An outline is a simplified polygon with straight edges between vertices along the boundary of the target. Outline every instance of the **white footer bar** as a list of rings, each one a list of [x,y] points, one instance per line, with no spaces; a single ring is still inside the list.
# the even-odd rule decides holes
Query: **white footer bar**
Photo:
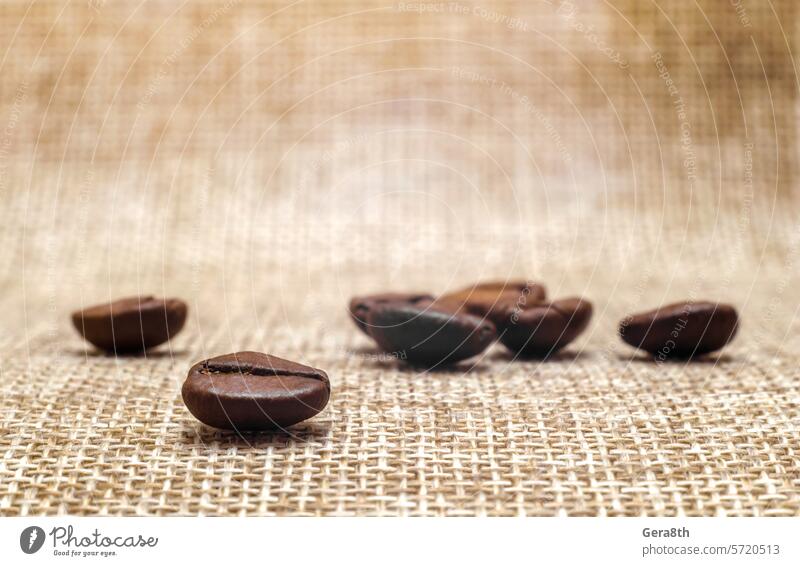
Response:
[[[142,564],[156,559],[157,563],[234,565],[241,564],[378,566],[420,564],[492,565],[574,563],[597,564],[699,564],[713,565],[760,564],[800,564],[800,519],[767,518],[757,519],[616,519],[586,518],[564,519],[508,519],[258,518],[115,518],[33,517],[0,519],[0,561],[5,564]]]

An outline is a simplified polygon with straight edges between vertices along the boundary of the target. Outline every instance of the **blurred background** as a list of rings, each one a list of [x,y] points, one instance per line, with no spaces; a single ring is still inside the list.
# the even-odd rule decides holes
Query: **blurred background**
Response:
[[[197,328],[227,320],[231,335],[252,336],[266,319],[279,314],[289,334],[300,332],[310,313],[330,322],[334,338],[349,295],[388,288],[441,291],[482,278],[521,276],[547,281],[553,295],[582,294],[593,298],[610,324],[626,311],[684,297],[726,299],[752,312],[750,329],[760,329],[759,346],[773,336],[777,346],[793,342],[797,245],[797,69],[798,7],[794,1],[706,0],[692,2],[578,1],[400,3],[357,1],[294,2],[58,0],[7,0],[0,7],[4,32],[0,41],[0,277],[6,342],[42,340],[57,348],[67,327],[65,313],[79,306],[137,293],[184,296],[192,303]],[[614,338],[604,329],[588,339]]]

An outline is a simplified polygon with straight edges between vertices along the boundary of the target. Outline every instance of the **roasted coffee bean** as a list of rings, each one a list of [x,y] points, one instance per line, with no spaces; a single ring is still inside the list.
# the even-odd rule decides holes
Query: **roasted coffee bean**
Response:
[[[620,322],[619,334],[626,343],[651,353],[659,359],[678,358],[688,358],[705,354],[720,349],[733,339],[738,329],[738,316],[734,306],[704,301],[700,302],[685,301],[672,304],[650,311],[627,317]]]
[[[517,307],[521,308],[544,301],[546,297],[546,290],[543,285],[529,281],[493,281],[474,285],[443,295],[437,299],[438,303],[450,306],[462,308],[471,314],[488,318],[497,325],[502,323],[505,314],[509,308]]]
[[[72,313],[73,324],[86,340],[101,349],[109,352],[126,353],[140,352],[164,343],[175,335],[183,328],[187,315],[187,304],[178,299],[157,299],[151,296],[143,296],[120,299],[112,303],[94,306]]]
[[[524,356],[537,357],[545,357],[556,352],[566,346],[585,330],[592,316],[593,308],[589,301],[579,298],[569,298],[550,302],[526,305],[522,308],[512,308],[507,310],[503,322],[498,329],[501,343],[514,352]]]
[[[442,364],[454,363],[476,356],[485,350],[496,337],[496,330],[492,322],[470,314],[449,310],[428,300],[412,304],[404,301],[389,302],[376,305],[370,309],[367,318],[371,336],[383,350],[411,363],[431,367]]]
[[[470,296],[478,292],[492,292],[496,293],[511,292],[516,292],[523,294],[530,295],[532,300],[537,301],[545,299],[546,295],[546,289],[542,284],[536,283],[529,280],[520,280],[502,281],[498,280],[489,282],[477,283],[452,292],[442,296],[448,298],[464,300],[469,299]]]
[[[415,303],[424,300],[430,300],[434,297],[421,293],[399,293],[389,292],[364,296],[360,296],[352,298],[349,305],[349,311],[354,322],[360,330],[369,335],[369,329],[367,326],[367,315],[371,308],[377,305],[389,302],[402,302]]]
[[[325,407],[330,397],[330,385],[328,377],[324,371],[266,354],[255,352],[240,352],[212,358],[198,363],[191,368],[182,388],[182,397],[189,411],[200,421],[215,428],[237,430],[262,430],[286,427],[313,417]]]

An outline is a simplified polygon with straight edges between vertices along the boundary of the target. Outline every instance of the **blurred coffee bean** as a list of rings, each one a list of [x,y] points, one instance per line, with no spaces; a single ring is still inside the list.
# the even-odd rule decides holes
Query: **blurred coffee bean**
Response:
[[[705,354],[720,349],[733,339],[738,329],[738,314],[732,305],[703,301],[682,301],[653,310],[629,316],[621,321],[619,327],[619,334],[626,343],[651,353],[659,359],[678,358],[688,358]]]
[[[546,297],[546,290],[543,285],[529,281],[494,281],[473,285],[441,296],[437,299],[438,303],[456,307],[462,307],[471,314],[488,318],[497,325],[502,323],[503,317],[508,309],[516,307],[522,308],[544,301]]]
[[[523,356],[543,358],[555,353],[570,343],[586,329],[591,318],[593,310],[591,303],[583,298],[570,298],[549,302],[543,302],[522,307],[508,309],[504,315],[504,319],[498,328],[500,342],[512,351]]]
[[[496,329],[491,322],[480,317],[461,312],[454,311],[428,300],[411,303],[403,301],[388,302],[375,305],[368,312],[367,319],[371,336],[382,349],[412,364],[430,367],[453,363],[473,357],[484,351],[496,337]]]
[[[402,293],[388,292],[384,293],[370,295],[353,297],[350,302],[349,307],[349,311],[352,318],[357,327],[363,332],[369,335],[369,330],[367,326],[367,316],[371,308],[377,305],[389,302],[407,302],[413,304],[422,300],[431,300],[433,296],[421,293]]]
[[[108,352],[125,353],[140,352],[164,343],[174,336],[183,328],[188,313],[187,304],[178,299],[157,299],[151,296],[143,296],[120,299],[111,303],[89,307],[72,313],[73,324],[85,339],[97,347]]]

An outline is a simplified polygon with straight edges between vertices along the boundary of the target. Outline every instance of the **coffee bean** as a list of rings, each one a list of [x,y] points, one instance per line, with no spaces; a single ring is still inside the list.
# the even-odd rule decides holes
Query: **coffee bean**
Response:
[[[422,300],[430,300],[434,297],[421,293],[399,293],[390,292],[385,293],[354,297],[350,300],[349,311],[354,322],[360,330],[369,335],[369,329],[367,326],[367,315],[371,308],[377,305],[389,302],[404,302],[415,303]]]
[[[224,355],[199,362],[192,367],[182,388],[182,397],[189,411],[200,421],[214,428],[236,430],[262,430],[286,427],[310,418],[319,413],[327,405],[330,395],[330,384],[327,374],[321,370],[266,354],[255,352],[241,352]]]
[[[592,316],[593,308],[589,301],[579,298],[570,298],[549,302],[526,305],[521,308],[513,308],[506,311],[504,321],[498,328],[500,342],[514,352],[524,356],[545,357],[556,352],[566,346],[585,330]]]
[[[187,315],[187,304],[178,299],[157,299],[151,296],[143,296],[120,299],[112,303],[94,306],[72,313],[73,324],[86,340],[101,349],[110,352],[125,353],[140,352],[164,343],[179,332],[183,328]]]
[[[496,337],[496,329],[491,322],[470,314],[455,312],[427,300],[410,303],[402,301],[389,302],[375,305],[370,309],[367,318],[371,336],[383,350],[411,363],[431,367],[442,364],[454,363],[476,356],[485,350]]]
[[[664,306],[654,310],[629,316],[621,321],[619,327],[619,334],[626,343],[655,355],[658,359],[677,358],[688,358],[708,353],[720,349],[733,339],[738,329],[738,314],[732,305],[704,301],[698,302],[684,301]]]
[[[495,325],[502,323],[503,315],[511,308],[534,304],[546,299],[546,290],[543,285],[529,281],[494,281],[474,285],[441,296],[436,300],[441,304],[449,305],[457,308],[462,307],[471,314],[489,318]]]
[[[543,300],[546,295],[546,290],[543,285],[529,280],[520,280],[502,281],[498,280],[474,284],[452,292],[442,296],[443,297],[462,299],[467,299],[473,294],[477,292],[493,292],[497,293],[508,292],[518,292],[530,295],[533,300]]]

